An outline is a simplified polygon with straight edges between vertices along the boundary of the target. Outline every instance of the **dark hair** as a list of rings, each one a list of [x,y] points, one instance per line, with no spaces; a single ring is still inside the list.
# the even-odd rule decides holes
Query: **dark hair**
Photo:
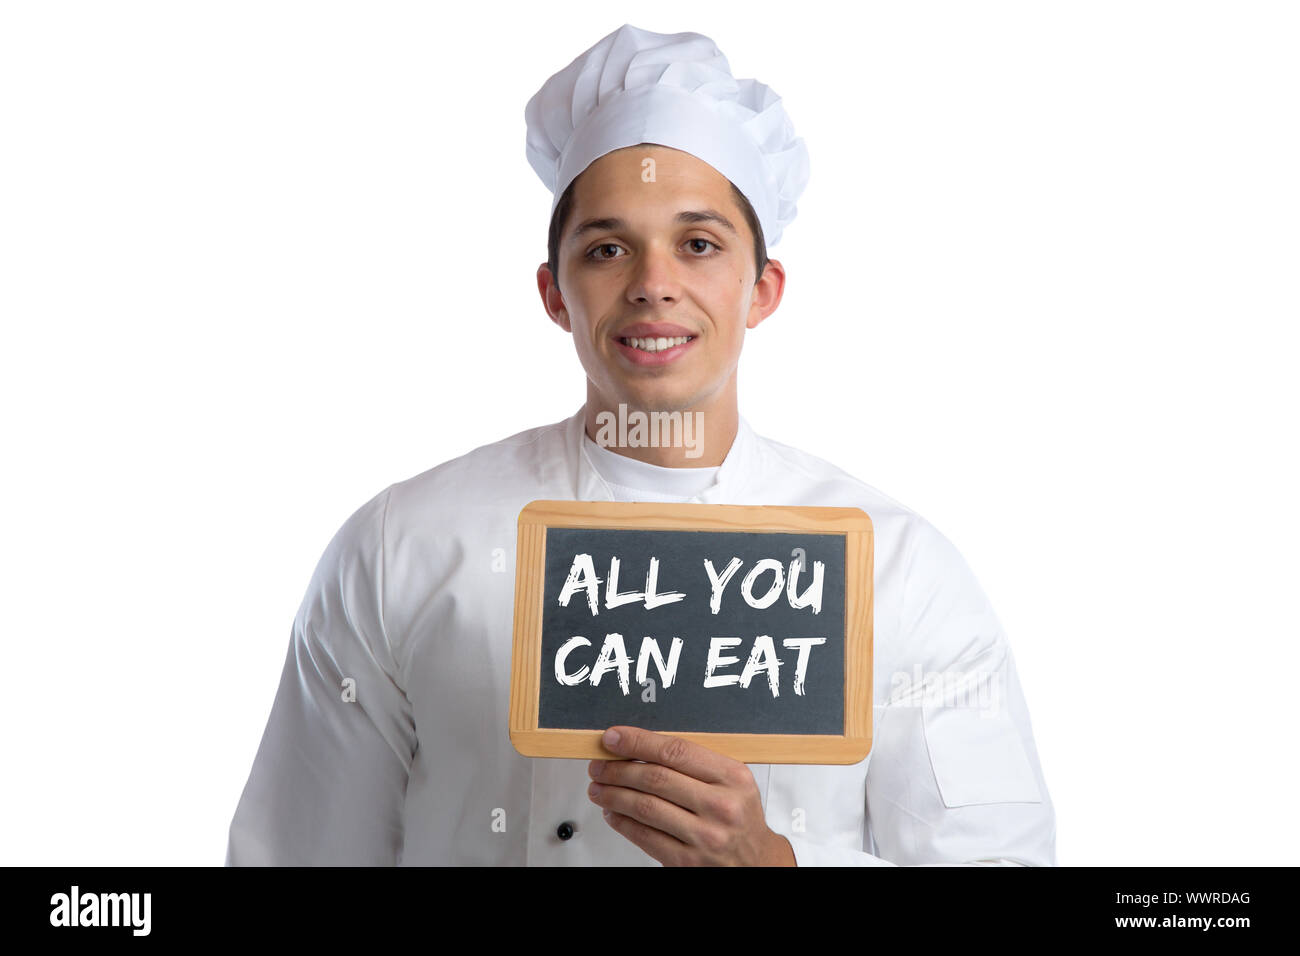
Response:
[[[557,289],[559,288],[558,269],[559,247],[561,237],[572,207],[574,190],[581,173],[564,190],[552,216],[548,233],[548,258],[547,263]],[[756,215],[750,203],[744,195],[734,184],[728,181],[736,203],[740,208],[754,238],[754,252],[756,267],[756,280],[762,276],[768,261],[764,236]]]

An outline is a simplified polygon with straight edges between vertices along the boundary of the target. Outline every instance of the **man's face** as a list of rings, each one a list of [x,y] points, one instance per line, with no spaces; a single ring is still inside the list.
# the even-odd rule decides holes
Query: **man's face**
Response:
[[[549,279],[549,269],[539,268],[539,286],[552,318],[575,337],[575,346],[597,401],[609,408],[621,403],[650,412],[698,409],[734,395],[736,370],[746,329],[754,327],[779,304],[784,277],[779,263],[770,263],[763,280],[755,285],[754,239],[727,179],[712,167],[688,153],[666,147],[642,145],[617,150],[594,161],[577,180],[572,208],[559,244],[559,291]]]

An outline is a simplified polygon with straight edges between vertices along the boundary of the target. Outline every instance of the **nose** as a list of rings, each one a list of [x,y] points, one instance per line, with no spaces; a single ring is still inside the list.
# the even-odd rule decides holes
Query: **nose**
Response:
[[[676,301],[680,296],[679,281],[676,272],[676,264],[670,251],[655,243],[649,243],[642,252],[640,261],[628,287],[628,297],[630,301],[641,304],[651,304]]]

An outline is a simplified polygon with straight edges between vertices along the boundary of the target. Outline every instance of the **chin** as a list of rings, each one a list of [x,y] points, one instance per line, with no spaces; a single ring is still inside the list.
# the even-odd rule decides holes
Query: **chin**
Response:
[[[663,390],[651,390],[627,393],[625,398],[620,398],[630,409],[634,408],[649,412],[669,412],[684,411],[694,408],[699,398],[698,394],[692,391],[679,389]]]

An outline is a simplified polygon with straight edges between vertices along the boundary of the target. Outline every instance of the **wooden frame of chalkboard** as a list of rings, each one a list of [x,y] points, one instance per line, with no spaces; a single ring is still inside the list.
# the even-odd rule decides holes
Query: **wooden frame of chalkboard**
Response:
[[[860,762],[870,752],[872,736],[872,675],[874,546],[872,520],[862,509],[841,507],[724,505],[536,500],[523,507],[518,518],[512,672],[508,731],[515,750],[526,756],[573,758],[614,758],[601,744],[603,729],[539,726],[543,688],[543,642],[548,532],[554,529],[600,529],[814,535],[836,536],[843,541],[843,574],[842,707],[831,732],[768,733],[706,732],[684,727],[650,727],[656,732],[682,737],[746,763],[847,764]],[[636,719],[615,722],[641,726]]]

